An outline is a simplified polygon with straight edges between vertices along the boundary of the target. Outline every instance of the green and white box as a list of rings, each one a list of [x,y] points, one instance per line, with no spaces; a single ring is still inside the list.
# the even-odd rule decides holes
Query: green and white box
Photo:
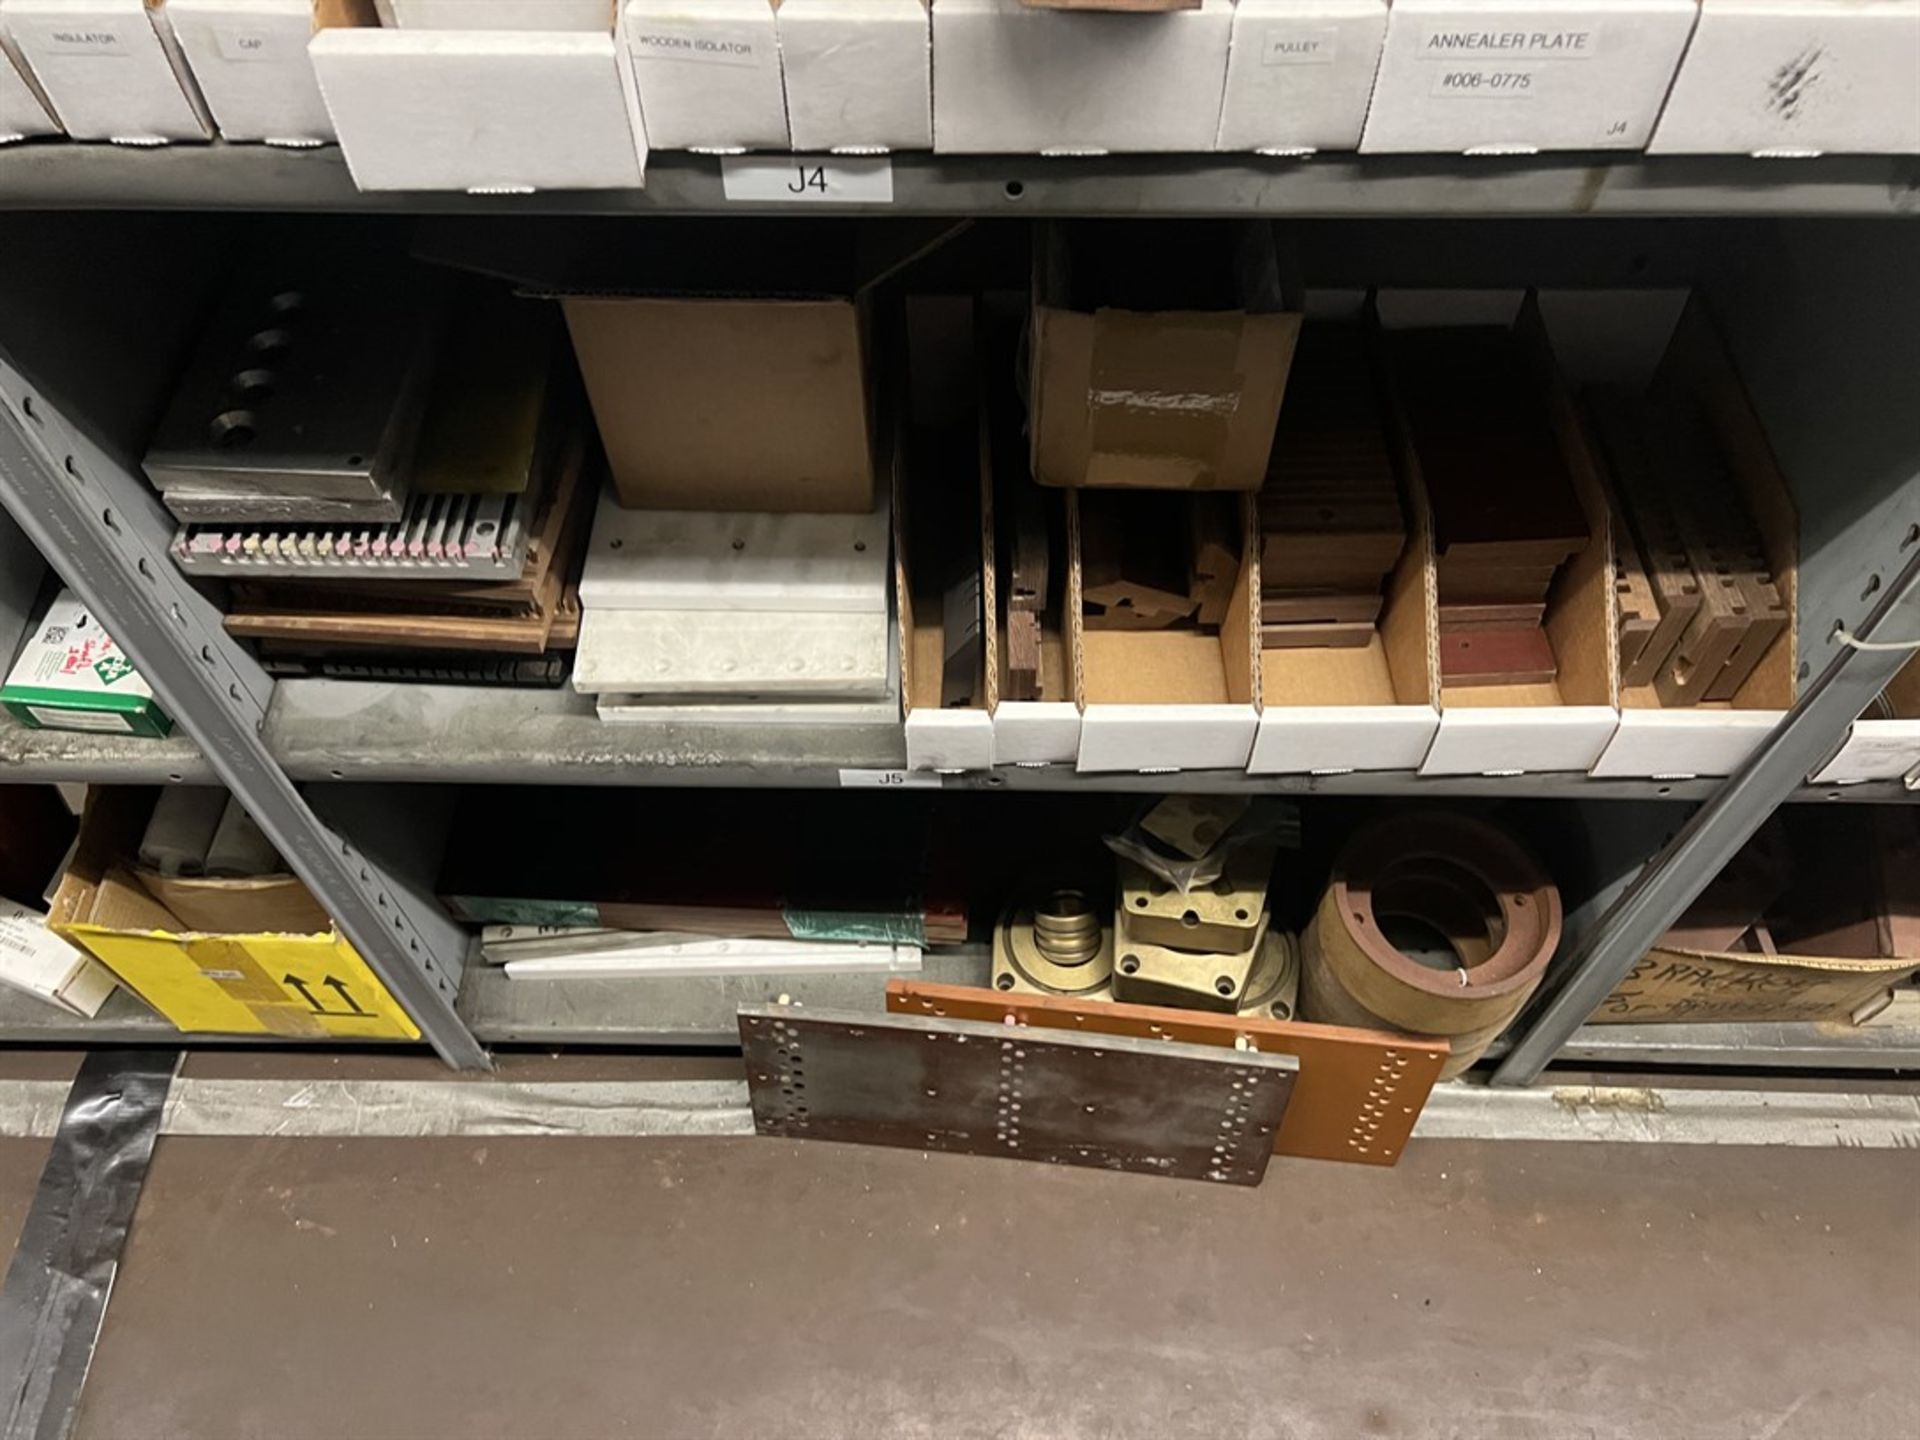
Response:
[[[28,727],[163,736],[171,732],[173,723],[128,659],[76,595],[65,589],[59,593],[27,641],[4,686],[0,686],[0,705]]]

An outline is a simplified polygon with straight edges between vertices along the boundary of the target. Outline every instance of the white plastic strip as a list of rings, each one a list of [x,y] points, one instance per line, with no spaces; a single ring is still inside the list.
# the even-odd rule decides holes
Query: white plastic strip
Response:
[[[503,969],[513,980],[566,979],[678,978],[729,975],[765,975],[843,973],[918,974],[923,956],[919,947],[870,942],[795,941],[659,937],[615,949],[589,948],[581,953],[509,959]]]

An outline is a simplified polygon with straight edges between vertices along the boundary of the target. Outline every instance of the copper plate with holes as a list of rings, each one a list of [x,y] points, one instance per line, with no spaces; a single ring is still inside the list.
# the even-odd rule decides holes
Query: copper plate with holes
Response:
[[[1272,1140],[1287,1110],[1299,1064],[1293,1057],[1114,1036],[1025,1032],[965,1019],[828,1011],[767,1004],[740,1007],[739,1024],[757,1130],[761,1134],[996,1156],[1243,1185],[1259,1184],[1272,1153]]]
[[[1153,1042],[1229,1047],[1244,1036],[1257,1054],[1297,1056],[1300,1072],[1274,1142],[1276,1154],[1388,1166],[1396,1163],[1449,1053],[1447,1044],[1357,1028],[1260,1019],[1053,996],[1001,995],[986,989],[896,980],[887,983],[888,1012],[945,1019],[963,1019],[1108,1036],[1129,1036]]]

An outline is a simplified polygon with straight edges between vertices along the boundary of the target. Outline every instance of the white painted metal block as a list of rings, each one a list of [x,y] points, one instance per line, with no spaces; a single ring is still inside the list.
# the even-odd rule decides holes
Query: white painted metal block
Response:
[[[730,694],[880,698],[888,694],[888,614],[788,614],[739,612],[630,611],[585,608],[575,661],[574,688],[584,694]]]
[[[627,509],[608,488],[601,498],[579,591],[584,609],[842,613],[883,613],[887,610],[889,513],[885,503],[867,515],[698,512]]]

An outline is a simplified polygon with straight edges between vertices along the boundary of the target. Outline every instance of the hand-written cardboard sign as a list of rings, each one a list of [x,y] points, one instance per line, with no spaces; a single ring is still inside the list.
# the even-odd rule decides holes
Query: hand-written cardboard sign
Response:
[[[1788,955],[1766,956],[1655,948],[1647,953],[1591,1019],[1595,1023],[1738,1022],[1842,1019],[1920,967],[1920,959],[1850,959]]]

